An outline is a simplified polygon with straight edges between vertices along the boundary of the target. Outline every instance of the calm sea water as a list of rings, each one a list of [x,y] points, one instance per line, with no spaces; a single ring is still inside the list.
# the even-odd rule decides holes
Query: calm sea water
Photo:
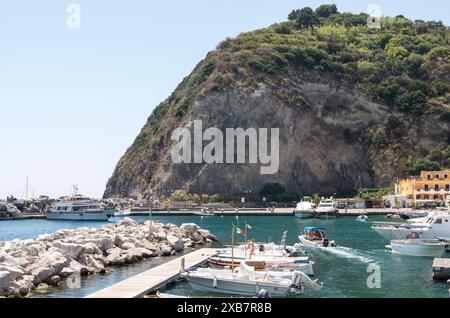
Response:
[[[356,221],[354,217],[342,217],[336,220],[301,220],[294,217],[282,216],[253,217],[249,216],[231,217],[166,216],[153,218],[165,223],[172,223],[178,225],[188,222],[196,223],[203,228],[208,229],[220,239],[223,244],[229,243],[232,223],[242,227],[247,223],[252,225],[253,230],[248,232],[248,237],[257,241],[280,240],[283,231],[288,229],[288,243],[293,244],[298,241],[297,237],[305,226],[316,225],[327,228],[328,236],[342,248],[336,255],[318,251],[311,254],[315,262],[314,270],[316,277],[325,285],[320,292],[307,291],[303,297],[405,297],[450,298],[449,287],[446,283],[434,283],[431,278],[432,259],[394,255],[384,247],[389,243],[369,228],[371,224]],[[44,295],[35,295],[35,297],[82,297],[157,265],[166,262],[169,258],[154,258],[143,262],[125,267],[115,268],[112,273],[84,278],[80,289],[57,288]],[[35,238],[40,234],[53,232],[65,228],[90,227],[100,227],[103,223],[97,222],[52,221],[41,220],[26,220],[22,221],[0,221],[0,240]],[[381,271],[381,288],[371,289],[367,287],[368,269],[369,264],[377,264]],[[170,293],[185,295],[202,295],[194,292],[186,282],[178,282],[167,287]],[[133,217],[138,222],[146,221],[150,217]],[[371,217],[370,221],[386,220],[382,217]]]

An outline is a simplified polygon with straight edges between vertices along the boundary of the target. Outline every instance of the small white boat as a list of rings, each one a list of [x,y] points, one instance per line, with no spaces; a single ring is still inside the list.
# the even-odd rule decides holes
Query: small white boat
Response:
[[[308,247],[324,249],[330,249],[338,247],[335,242],[329,240],[326,236],[326,229],[313,226],[305,227],[304,234],[298,237],[302,246]]]
[[[212,268],[220,269],[238,267],[242,262],[246,262],[250,266],[254,267],[256,271],[296,271],[294,270],[300,271],[310,276],[314,276],[313,267],[313,262],[309,260],[309,256],[297,257],[276,256],[260,255],[251,256],[248,252],[246,259],[243,253],[237,253],[231,257],[231,253],[221,253],[211,258],[207,261]]]
[[[129,209],[125,210],[122,210],[114,212],[114,216],[117,217],[123,217],[130,216],[131,214],[131,210]]]
[[[357,221],[362,222],[367,222],[368,218],[368,216],[364,214],[362,214],[357,217]]]
[[[108,221],[108,219],[114,215],[114,209],[106,209],[100,202],[81,195],[76,194],[70,198],[66,198],[56,202],[50,207],[46,214],[46,218],[50,220],[64,220],[87,221]]]
[[[267,291],[271,297],[281,297],[286,296],[291,293],[302,293],[305,286],[314,290],[320,290],[322,286],[315,281],[311,280],[306,274],[296,271],[287,273],[273,272],[259,272],[242,261],[237,271],[223,269],[199,268],[193,271],[183,273],[189,283],[194,290],[203,292],[250,296],[257,296],[259,292],[263,289]]]
[[[215,213],[212,211],[205,209],[200,210],[202,211],[195,211],[191,212],[195,215],[200,216],[215,216]]]
[[[393,253],[412,256],[431,257],[440,257],[444,252],[446,247],[446,243],[438,240],[411,239],[406,239],[404,240],[392,240],[389,247],[391,248]]]
[[[299,218],[304,219],[310,218],[314,218],[315,214],[315,205],[310,197],[304,197],[301,202],[299,202],[294,210],[294,215]]]
[[[319,204],[316,210],[315,211],[315,217],[317,218],[324,219],[337,218],[339,215],[339,210],[338,210],[336,201],[332,198],[328,198],[330,199],[322,199]]]
[[[407,220],[418,219],[427,217],[429,213],[428,211],[411,211],[413,212],[409,212],[401,213],[399,214],[402,219]]]

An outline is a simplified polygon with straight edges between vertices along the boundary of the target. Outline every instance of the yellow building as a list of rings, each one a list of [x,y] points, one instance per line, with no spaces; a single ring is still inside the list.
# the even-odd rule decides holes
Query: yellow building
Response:
[[[417,204],[435,203],[444,204],[446,196],[450,196],[450,170],[444,170],[442,171],[422,171],[419,177],[411,177],[399,180],[397,187],[397,191],[399,195],[406,196]]]

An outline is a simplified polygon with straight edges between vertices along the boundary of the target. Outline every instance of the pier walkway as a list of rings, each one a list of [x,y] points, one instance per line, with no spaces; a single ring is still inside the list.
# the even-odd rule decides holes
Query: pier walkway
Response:
[[[106,288],[89,295],[85,298],[138,298],[158,289],[171,281],[179,277],[182,264],[184,258],[185,270],[202,264],[207,261],[208,258],[217,254],[217,250],[213,248],[203,248],[182,256],[166,263],[153,268],[129,278]]]
[[[237,215],[246,216],[293,216],[294,207],[290,208],[276,208],[272,211],[271,209],[248,209],[240,208],[236,213],[236,210],[224,210],[223,212],[219,209],[213,214],[216,216],[233,216]],[[412,212],[412,208],[402,208],[398,209],[388,208],[370,208],[366,209],[339,209],[340,216],[357,216],[365,212],[368,215],[382,215]],[[195,213],[201,211],[197,209],[191,209],[189,210],[176,210],[152,211],[151,216],[199,216]],[[149,216],[151,212],[132,212],[127,216]]]

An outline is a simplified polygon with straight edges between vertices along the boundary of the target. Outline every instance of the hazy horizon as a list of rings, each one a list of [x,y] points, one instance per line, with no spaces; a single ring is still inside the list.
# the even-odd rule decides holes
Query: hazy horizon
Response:
[[[80,193],[101,198],[108,178],[112,175],[116,163],[132,143],[156,105],[168,97],[182,79],[189,74],[196,64],[222,40],[287,19],[290,10],[310,6],[315,8],[321,4],[336,3],[340,12],[365,12],[368,5],[375,3],[381,7],[383,15],[390,16],[401,14],[411,19],[438,20],[450,25],[450,2],[435,0],[413,5],[408,1],[300,1],[287,0],[275,1],[260,0],[212,2],[208,0],[159,2],[136,1],[131,4],[113,4],[103,0],[95,2],[85,0],[59,3],[48,1],[37,3],[24,1],[4,3],[0,11],[0,38],[3,46],[0,52],[0,84],[2,88],[0,99],[2,122],[0,126],[0,142],[2,149],[0,164],[0,200],[11,194],[19,198],[23,197],[27,176],[29,180],[29,196],[44,194],[56,197],[70,193],[74,184],[78,185]],[[81,29],[68,29],[66,8],[71,2],[81,6]]]

